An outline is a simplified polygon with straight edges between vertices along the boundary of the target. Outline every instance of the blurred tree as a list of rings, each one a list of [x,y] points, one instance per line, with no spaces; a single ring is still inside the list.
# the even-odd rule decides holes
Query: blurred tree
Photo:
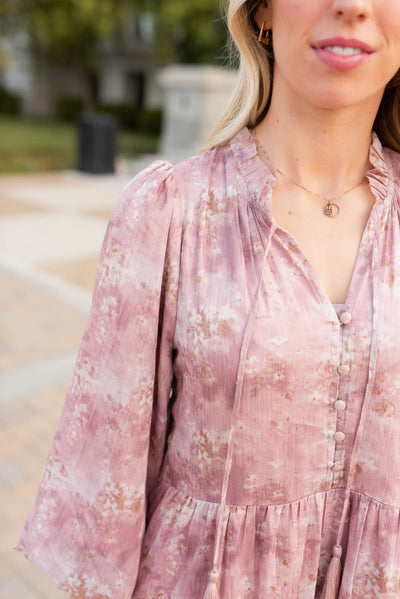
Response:
[[[140,4],[139,0],[0,0],[0,31],[9,32],[17,29],[22,26],[29,31],[32,43],[32,50],[38,59],[46,59],[55,64],[74,67],[83,73],[87,84],[87,93],[88,107],[93,107],[95,100],[95,83],[99,65],[98,45],[101,41],[112,37],[129,14]]]
[[[227,60],[226,46],[227,42],[227,31],[224,18],[224,4],[227,4],[222,0],[191,0],[187,3],[183,0],[151,0],[146,4],[151,6],[155,16],[156,26],[156,41],[158,56],[163,61],[172,60],[176,62],[195,63],[226,64]]]
[[[0,35],[0,73],[7,64],[8,60],[7,54],[4,49],[2,42],[1,33]]]
[[[179,62],[202,63],[225,63],[226,28],[222,13],[225,0],[191,0],[187,2],[180,0],[0,0],[0,32],[15,27],[22,22],[29,27],[37,46],[51,56],[52,60],[66,64],[78,64],[87,69],[96,69],[96,47],[99,41],[112,36],[127,16],[135,10],[152,14],[155,22],[157,55],[162,62],[172,60]]]
[[[95,104],[96,77],[100,67],[99,43],[111,37],[118,44],[118,31],[123,22],[134,11],[152,15],[155,26],[155,43],[157,55],[161,62],[173,61],[177,62],[222,64],[226,63],[226,48],[227,33],[221,9],[222,0],[125,0],[0,0],[0,35],[22,27],[29,32],[32,42],[32,50],[36,55],[38,62],[42,59],[55,64],[71,66],[81,71],[87,83],[88,108]]]

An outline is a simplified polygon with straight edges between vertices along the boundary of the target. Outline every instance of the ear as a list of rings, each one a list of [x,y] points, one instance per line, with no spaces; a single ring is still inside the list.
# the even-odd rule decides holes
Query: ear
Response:
[[[257,9],[256,10],[254,19],[258,27],[261,29],[263,23],[265,24],[264,27],[266,29],[270,29],[272,26],[271,11],[270,4],[271,0],[265,1],[267,0],[261,0]]]

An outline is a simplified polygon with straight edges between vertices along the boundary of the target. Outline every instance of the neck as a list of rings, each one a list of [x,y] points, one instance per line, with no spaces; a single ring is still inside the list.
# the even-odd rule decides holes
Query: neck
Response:
[[[371,140],[371,132],[378,105],[376,99],[371,106],[353,106],[336,110],[323,109],[303,103],[297,97],[295,102],[291,103],[287,95],[278,93],[274,85],[274,91],[269,110],[265,118],[257,128],[257,136],[263,145],[274,166],[282,171],[298,183],[309,187],[317,193],[334,195],[362,180],[370,166],[368,157]]]

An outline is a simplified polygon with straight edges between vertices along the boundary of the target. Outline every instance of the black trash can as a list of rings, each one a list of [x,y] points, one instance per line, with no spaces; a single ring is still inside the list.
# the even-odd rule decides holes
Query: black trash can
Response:
[[[78,169],[84,172],[98,174],[113,173],[115,170],[115,163],[117,132],[117,124],[115,119],[111,116],[102,114],[90,113],[84,113],[79,120],[78,159]]]

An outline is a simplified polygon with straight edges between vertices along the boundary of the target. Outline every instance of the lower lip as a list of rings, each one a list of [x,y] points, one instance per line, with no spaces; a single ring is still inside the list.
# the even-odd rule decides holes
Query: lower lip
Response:
[[[354,69],[366,63],[372,57],[372,53],[364,53],[345,56],[336,54],[325,49],[312,47],[312,49],[319,59],[328,66],[337,70],[345,71]]]

